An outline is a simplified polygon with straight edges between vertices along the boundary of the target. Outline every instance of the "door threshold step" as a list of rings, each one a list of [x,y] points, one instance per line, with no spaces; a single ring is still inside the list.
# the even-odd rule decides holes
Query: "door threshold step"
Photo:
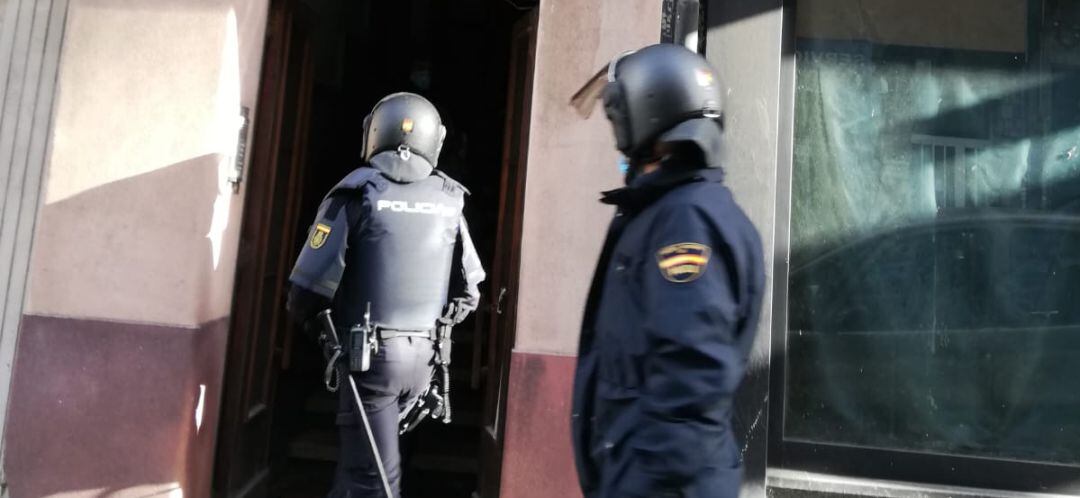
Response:
[[[474,458],[458,456],[425,454],[412,457],[408,463],[409,468],[413,470],[468,474],[474,474],[478,473],[479,467],[478,461]]]

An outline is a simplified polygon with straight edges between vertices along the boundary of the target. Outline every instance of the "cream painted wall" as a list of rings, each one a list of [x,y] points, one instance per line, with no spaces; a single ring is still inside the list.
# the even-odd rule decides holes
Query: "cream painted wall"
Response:
[[[26,312],[33,314],[193,326],[227,315],[231,305],[242,196],[233,193],[225,178],[233,164],[241,105],[255,109],[268,0],[71,0],[61,61],[52,147],[32,259]]]
[[[599,69],[618,54],[659,41],[662,9],[662,0],[544,0],[540,6],[522,241],[516,351],[538,353],[575,354],[589,284],[613,209],[598,203],[599,192],[620,186],[623,180],[617,169],[613,135],[600,107],[589,120],[582,120],[569,104],[570,97]]]

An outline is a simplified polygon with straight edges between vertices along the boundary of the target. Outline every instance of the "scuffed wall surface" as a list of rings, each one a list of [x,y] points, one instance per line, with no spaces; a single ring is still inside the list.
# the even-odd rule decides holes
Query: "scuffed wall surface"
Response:
[[[518,351],[574,354],[588,287],[613,209],[598,202],[600,191],[622,186],[612,131],[599,105],[589,120],[582,120],[569,104],[571,96],[602,67],[619,54],[659,41],[662,0],[553,0],[541,2],[537,45],[523,230],[516,347]]]

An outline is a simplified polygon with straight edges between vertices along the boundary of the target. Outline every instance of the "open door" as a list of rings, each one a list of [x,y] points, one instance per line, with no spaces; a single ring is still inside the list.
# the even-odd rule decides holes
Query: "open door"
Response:
[[[252,154],[241,232],[219,436],[217,446],[213,493],[218,498],[258,497],[266,495],[269,469],[273,398],[284,344],[294,328],[285,315],[284,307],[288,274],[300,248],[296,228],[302,199],[313,73],[310,36],[305,16],[296,0],[275,0],[271,3]]]
[[[504,435],[506,399],[510,357],[515,338],[516,313],[523,207],[532,94],[536,32],[538,13],[535,9],[515,24],[512,36],[503,158],[502,162],[498,225],[492,273],[487,295],[490,318],[488,330],[487,391],[485,396],[481,442],[480,498],[497,498],[499,494]]]

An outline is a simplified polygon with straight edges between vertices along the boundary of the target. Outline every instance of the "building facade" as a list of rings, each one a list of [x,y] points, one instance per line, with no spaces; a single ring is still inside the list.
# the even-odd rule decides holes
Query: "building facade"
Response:
[[[583,303],[611,210],[597,202],[598,192],[621,184],[609,126],[599,111],[584,120],[568,103],[579,87],[617,54],[661,39],[697,46],[718,69],[725,92],[727,183],[763,236],[769,289],[736,419],[746,470],[745,496],[1067,496],[1080,494],[1080,169],[1080,0],[832,1],[712,0],[423,0],[389,3],[318,0],[0,0],[0,190],[0,378],[2,491],[13,498],[272,496],[288,486],[274,477],[321,458],[305,435],[308,408],[319,421],[319,399],[305,389],[304,344],[281,314],[284,273],[322,190],[354,165],[357,126],[375,98],[405,88],[432,95],[452,128],[442,166],[474,190],[471,218],[490,276],[483,306],[456,348],[462,423],[430,438],[464,437],[459,458],[438,468],[423,442],[414,447],[418,470],[466,475],[459,481],[485,498],[579,497],[569,439],[570,392]]]

